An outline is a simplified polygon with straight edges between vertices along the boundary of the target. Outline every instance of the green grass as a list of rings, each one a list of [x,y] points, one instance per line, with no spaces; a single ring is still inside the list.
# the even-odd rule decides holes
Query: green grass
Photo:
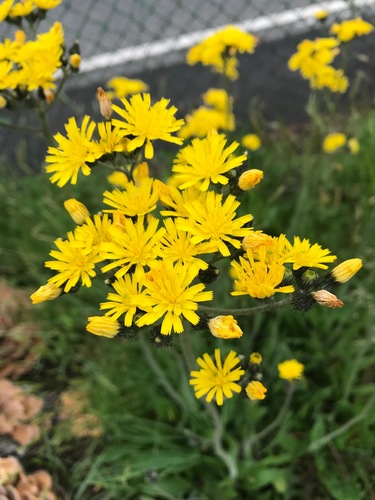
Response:
[[[365,407],[375,390],[374,369],[375,314],[373,310],[375,226],[375,113],[353,115],[347,121],[347,130],[355,130],[361,145],[360,154],[353,156],[344,151],[326,156],[313,147],[308,133],[303,137],[293,136],[289,129],[281,129],[251,159],[253,166],[264,170],[266,179],[249,194],[244,210],[254,214],[256,227],[270,234],[286,233],[289,238],[298,235],[329,248],[342,260],[353,257],[362,257],[365,266],[352,281],[339,289],[337,293],[346,306],[338,311],[317,307],[307,313],[286,310],[238,320],[245,334],[240,341],[217,341],[196,332],[190,335],[195,357],[218,346],[247,355],[254,350],[262,352],[264,360],[264,383],[268,388],[267,399],[254,404],[240,397],[227,401],[220,412],[223,429],[223,446],[238,463],[238,477],[232,481],[225,465],[212,448],[213,423],[210,415],[194,396],[181,361],[179,336],[174,336],[174,348],[156,350],[135,340],[94,338],[85,332],[86,317],[95,314],[106,293],[105,287],[97,287],[34,307],[34,314],[40,323],[46,344],[44,355],[29,377],[46,394],[77,384],[89,392],[92,411],[101,419],[104,430],[102,438],[80,442],[60,435],[52,428],[38,446],[38,460],[32,455],[25,459],[34,467],[41,464],[51,472],[67,498],[76,499],[230,499],[254,497],[260,500],[277,499],[324,499],[351,500],[375,498],[374,428],[375,420],[373,409]],[[0,184],[1,275],[14,284],[32,290],[44,283],[50,275],[43,265],[55,238],[74,228],[63,208],[63,200],[74,196],[96,211],[102,200],[96,186],[105,179],[94,175],[80,179],[77,186],[62,190],[50,184],[45,175],[16,179],[2,178]],[[277,376],[277,363],[293,356],[306,365],[305,379],[297,385],[291,404],[279,425],[246,449],[244,442],[273,422],[285,400],[287,387]],[[156,373],[155,362],[162,371],[174,393],[168,395]],[[330,439],[323,438],[338,429],[343,431]],[[226,300],[225,287],[221,290],[220,303]]]

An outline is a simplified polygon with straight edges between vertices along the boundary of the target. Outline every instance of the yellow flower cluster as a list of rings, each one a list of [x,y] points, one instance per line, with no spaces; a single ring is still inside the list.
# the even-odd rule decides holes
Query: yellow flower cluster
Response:
[[[190,49],[187,55],[187,60],[188,64],[193,65],[201,62],[203,65],[210,66],[217,72],[225,74],[229,79],[236,80],[238,77],[238,61],[236,57],[236,53],[253,53],[257,43],[257,38],[251,34],[245,32],[234,26],[228,26],[223,29],[218,31]]]
[[[204,105],[194,110],[185,117],[186,123],[178,132],[179,137],[184,139],[195,136],[198,137],[205,137],[211,130],[222,130],[233,131],[235,128],[235,119],[232,110],[232,99],[224,89],[220,89],[210,88],[203,96]]]
[[[302,77],[310,81],[310,85],[312,89],[317,89],[328,88],[333,92],[337,92],[341,93],[345,92],[349,84],[349,82],[343,70],[334,68],[331,64],[340,52],[339,45],[339,41],[335,38],[318,38],[314,40],[304,40],[298,44],[296,53],[292,55],[288,62],[288,66],[291,71],[299,71]]]
[[[340,42],[346,42],[350,41],[354,38],[361,36],[366,35],[370,33],[374,30],[374,26],[368,22],[364,21],[362,18],[358,17],[358,18],[347,20],[340,23],[334,23],[330,29],[330,33],[336,36]]]

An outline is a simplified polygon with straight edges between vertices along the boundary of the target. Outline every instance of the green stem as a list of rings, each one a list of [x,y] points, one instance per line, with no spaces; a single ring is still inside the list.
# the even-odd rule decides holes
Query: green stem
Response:
[[[236,463],[232,456],[224,450],[222,440],[224,432],[224,428],[218,412],[212,404],[204,402],[204,406],[211,417],[214,425],[213,435],[211,441],[212,447],[216,456],[222,460],[228,469],[229,476],[234,479],[238,476],[238,468]],[[190,337],[186,334],[182,333],[180,337],[182,352],[186,366],[189,371],[193,370],[195,366],[195,358],[191,346]]]
[[[53,144],[53,138],[52,136],[48,118],[47,111],[48,108],[45,108],[41,102],[38,111],[39,116],[41,123],[41,127],[42,133],[48,146],[54,145]]]
[[[246,316],[250,316],[265,312],[272,311],[291,305],[292,301],[290,297],[279,301],[250,308],[231,309],[221,308],[199,305],[199,311],[204,312],[209,314],[220,315],[225,315]]]
[[[35,127],[24,125],[20,125],[11,123],[7,123],[0,121],[0,126],[6,128],[29,132],[36,133],[40,133],[41,131],[41,129],[37,127]]]
[[[329,444],[331,441],[347,431],[352,427],[360,422],[365,419],[375,403],[375,394],[370,397],[366,404],[363,408],[361,412],[341,426],[335,430],[316,440],[311,443],[308,448],[308,452],[315,452],[317,451],[327,444]]]
[[[155,360],[154,353],[151,352],[150,348],[145,339],[143,335],[139,335],[139,342],[145,357],[151,369],[155,374],[158,381],[165,391],[176,404],[184,414],[187,412],[187,408],[183,400],[178,393],[169,382],[165,375],[163,371]]]
[[[248,455],[254,443],[264,438],[276,429],[282,422],[290,406],[290,405],[294,391],[295,385],[294,383],[289,383],[288,389],[282,406],[280,409],[278,414],[274,420],[267,426],[262,430],[249,438],[250,439],[245,440],[243,447],[245,456],[249,456]]]

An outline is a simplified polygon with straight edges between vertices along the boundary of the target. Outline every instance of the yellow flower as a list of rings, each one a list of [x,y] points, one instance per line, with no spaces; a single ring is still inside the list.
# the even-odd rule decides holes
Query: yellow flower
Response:
[[[26,16],[31,13],[34,9],[35,8],[35,4],[33,0],[24,0],[17,2],[11,9],[9,13],[10,18],[11,17],[17,17]]]
[[[341,284],[345,283],[351,279],[362,267],[362,260],[358,258],[355,258],[344,261],[333,269],[330,273],[333,278],[337,283]]]
[[[330,13],[328,10],[324,9],[319,9],[321,10],[318,10],[313,14],[316,20],[322,21],[326,20]]]
[[[304,365],[299,362],[295,359],[290,359],[278,364],[279,377],[286,380],[290,382],[302,378],[304,369]]]
[[[329,154],[344,146],[346,143],[347,139],[345,134],[341,133],[329,133],[325,138],[323,144],[323,151]]]
[[[112,241],[112,237],[110,230],[112,222],[109,218],[108,214],[101,214],[101,213],[85,219],[85,223],[76,228],[74,233],[76,241],[76,247],[84,249],[86,253],[89,251],[93,254],[99,255],[100,246],[104,242]]]
[[[110,317],[106,316],[93,316],[88,318],[89,322],[86,327],[86,330],[91,333],[98,336],[102,336],[106,337],[111,338],[115,337],[118,333],[120,329],[120,324],[114,319]]]
[[[284,258],[284,262],[288,262],[293,263],[293,269],[297,270],[303,267],[313,267],[322,269],[326,269],[329,267],[325,263],[330,263],[338,258],[334,255],[328,255],[332,252],[328,249],[323,249],[318,243],[311,245],[308,239],[301,240],[298,236],[295,236],[293,245],[291,246],[289,251]]]
[[[205,137],[212,130],[227,130],[232,131],[235,127],[235,118],[233,113],[229,113],[219,110],[201,106],[185,117],[186,121],[186,125],[181,128],[178,133],[178,136],[185,139],[193,136],[200,137]]]
[[[0,5],[0,22],[4,21],[8,16],[13,4],[14,0],[4,0]]]
[[[72,184],[76,184],[79,173],[82,169],[82,173],[87,176],[92,172],[89,164],[99,158],[102,154],[98,149],[97,144],[90,139],[97,124],[90,122],[90,116],[85,116],[79,129],[74,117],[70,118],[65,127],[68,137],[64,137],[60,132],[53,137],[58,144],[58,148],[54,147],[49,147],[47,156],[45,161],[51,164],[46,167],[47,173],[53,173],[50,179],[52,183],[56,182],[59,187],[63,187],[70,180]]]
[[[179,183],[179,188],[184,189],[188,187],[196,185],[202,191],[207,191],[211,184],[209,183],[226,185],[229,181],[227,176],[223,175],[229,171],[238,167],[247,159],[247,155],[241,155],[233,158],[232,154],[240,144],[234,141],[226,148],[227,141],[224,135],[212,131],[205,139],[194,138],[191,144],[181,149],[173,163],[172,171],[176,173],[176,178]]]
[[[43,303],[44,301],[53,300],[59,297],[63,292],[62,288],[58,287],[51,283],[42,286],[30,296],[33,304]]]
[[[359,153],[360,147],[358,140],[355,138],[350,138],[347,143],[351,154],[355,155]]]
[[[105,209],[104,212],[114,213],[112,212],[117,211],[129,217],[144,215],[153,211],[156,207],[158,199],[158,193],[154,188],[154,182],[152,178],[144,178],[137,187],[132,181],[126,183],[123,190],[116,189],[111,192],[106,190],[103,194],[105,204],[114,208],[112,209]]]
[[[107,181],[111,184],[123,189],[125,188],[129,181],[127,176],[124,172],[118,171],[116,171],[112,173],[107,177]]]
[[[111,284],[115,292],[108,294],[107,301],[100,304],[100,310],[111,309],[105,313],[113,317],[112,318],[117,320],[122,314],[125,314],[124,321],[124,325],[128,327],[132,325],[134,316],[137,310],[137,297],[140,297],[142,288],[142,284],[138,282],[135,275],[126,274],[125,276],[117,278],[118,279]]]
[[[73,198],[65,201],[64,206],[67,211],[72,218],[75,223],[79,225],[83,224],[86,218],[90,217],[90,213],[85,205],[77,200]]]
[[[265,399],[267,390],[261,382],[257,381],[252,381],[246,386],[245,390],[247,395],[249,399],[254,400],[261,400]]]
[[[199,321],[199,315],[195,312],[198,308],[197,302],[212,300],[213,295],[212,291],[203,291],[206,286],[200,283],[190,286],[196,275],[196,269],[192,267],[180,264],[174,265],[167,260],[154,267],[147,273],[144,281],[145,293],[140,300],[136,299],[138,307],[146,312],[136,323],[139,327],[153,324],[163,317],[160,333],[164,335],[170,335],[173,330],[176,333],[180,333],[184,330],[181,316],[195,326]]]
[[[55,8],[59,5],[60,5],[62,0],[33,0],[34,4],[39,8],[43,10],[49,10]]]
[[[185,207],[189,214],[189,218],[185,219],[181,218],[177,218],[177,228],[191,233],[191,239],[192,243],[196,244],[206,240],[216,244],[218,251],[224,256],[230,256],[230,251],[226,243],[228,243],[238,249],[241,247],[241,242],[236,238],[245,236],[249,231],[244,225],[249,222],[254,218],[249,214],[235,219],[236,213],[235,211],[240,204],[233,195],[228,195],[224,202],[222,200],[223,196],[212,191],[206,193],[205,199],[196,199],[191,202],[186,204]]]
[[[218,316],[209,320],[208,325],[210,331],[212,335],[218,338],[224,339],[228,339],[239,338],[243,335],[243,332],[236,321],[233,316],[230,315],[226,316]]]
[[[141,80],[137,79],[131,79],[124,77],[118,76],[120,77],[114,77],[107,82],[107,87],[114,90],[107,93],[110,99],[115,98],[121,99],[125,97],[130,94],[134,94],[144,92],[148,90],[148,85]]]
[[[55,260],[45,262],[45,266],[53,270],[60,271],[55,275],[47,281],[59,287],[65,283],[64,292],[67,293],[81,280],[83,286],[91,287],[91,278],[96,275],[95,268],[95,264],[100,261],[97,255],[87,252],[83,249],[77,247],[75,238],[72,232],[67,233],[68,239],[64,240],[60,239],[56,240],[55,244],[60,251],[52,250],[50,254]]]
[[[292,285],[278,287],[284,278],[285,269],[282,263],[276,261],[269,263],[267,261],[266,247],[259,247],[258,261],[255,261],[251,250],[247,250],[247,259],[239,257],[240,262],[232,261],[231,265],[233,266],[236,272],[236,278],[234,282],[235,287],[235,291],[231,292],[232,296],[243,295],[249,295],[254,298],[262,299],[273,295],[277,292],[284,293],[291,293],[295,290]]]
[[[254,134],[248,134],[244,136],[243,135],[241,142],[242,146],[252,151],[254,151],[260,148],[261,146],[261,141],[258,135]]]
[[[210,88],[204,93],[202,97],[205,104],[212,107],[218,111],[227,112],[230,107],[232,106],[232,102],[233,98],[229,96],[226,90],[222,89]]]
[[[145,145],[145,157],[149,159],[153,157],[154,153],[154,149],[151,141],[159,139],[177,144],[182,144],[182,139],[170,135],[179,130],[184,123],[183,119],[177,120],[173,115],[178,111],[174,105],[167,109],[170,100],[163,98],[151,106],[151,95],[146,93],[144,94],[136,94],[131,97],[129,102],[124,98],[120,100],[126,109],[123,109],[116,105],[112,105],[112,109],[121,116],[122,120],[112,119],[112,123],[116,126],[125,131],[126,135],[135,136],[129,143],[126,150],[130,152]]]
[[[150,267],[157,264],[157,259],[160,255],[160,240],[166,232],[164,228],[157,229],[159,222],[157,218],[151,218],[146,227],[145,226],[144,216],[139,216],[135,223],[129,218],[125,218],[125,227],[118,227],[114,223],[109,230],[113,240],[110,242],[102,242],[100,252],[102,260],[109,260],[113,261],[103,267],[101,271],[105,273],[117,267],[121,267],[116,273],[117,278],[125,275],[132,266],[135,266],[135,272],[138,278],[144,275],[144,267]]]
[[[262,358],[261,354],[257,352],[252,352],[249,359],[250,363],[258,365],[261,364],[262,360]]]
[[[203,358],[197,358],[197,362],[201,368],[199,371],[192,371],[189,383],[194,386],[195,396],[199,398],[206,395],[206,400],[209,404],[216,397],[216,402],[220,407],[223,403],[224,397],[229,398],[233,397],[233,392],[237,393],[241,393],[241,386],[237,382],[245,372],[240,367],[234,368],[241,362],[235,351],[231,351],[222,364],[220,349],[215,349],[214,355],[215,363],[207,353],[203,354]]]
[[[238,185],[241,190],[246,191],[251,189],[257,185],[259,183],[260,183],[264,176],[263,171],[256,169],[251,169],[242,173],[238,180]]]
[[[111,122],[107,121],[98,124],[98,131],[100,138],[98,146],[98,150],[104,155],[109,154],[116,152],[120,152],[124,151],[124,147],[126,143],[127,139],[125,139],[125,132],[119,128],[112,126]]]
[[[79,69],[81,62],[81,58],[80,54],[76,53],[70,55],[69,60],[70,67],[76,70]]]
[[[335,23],[331,26],[330,33],[336,35],[338,39],[342,42],[347,42],[351,40],[356,37],[366,35],[372,32],[374,29],[373,25],[363,20],[362,18],[358,17],[359,18],[344,21],[341,23]]]

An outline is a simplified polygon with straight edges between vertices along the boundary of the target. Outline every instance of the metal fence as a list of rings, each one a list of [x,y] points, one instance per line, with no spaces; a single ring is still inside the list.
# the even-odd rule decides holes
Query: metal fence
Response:
[[[375,0],[334,0],[318,3],[312,0],[108,0],[64,0],[59,7],[50,11],[39,28],[46,31],[55,19],[62,22],[68,47],[76,40],[80,42],[82,61],[81,72],[69,82],[68,93],[73,101],[81,102],[81,108],[89,113],[94,103],[96,86],[103,86],[113,76],[139,77],[149,84],[151,92],[155,98],[162,96],[168,97],[183,113],[200,104],[200,96],[208,87],[219,86],[219,77],[200,65],[189,67],[184,63],[187,50],[214,30],[229,24],[235,24],[259,37],[259,43],[253,55],[247,55],[240,58],[240,77],[234,86],[238,118],[245,124],[248,119],[250,106],[255,102],[262,103],[262,111],[266,118],[272,120],[299,121],[303,119],[303,111],[308,91],[308,84],[299,75],[288,71],[287,62],[300,40],[305,37],[328,36],[328,27],[335,21],[360,15],[369,21],[375,21]],[[375,65],[373,56],[375,41],[375,35],[371,34],[352,42],[351,64],[348,69],[349,75],[360,70],[364,76],[371,99],[374,88]],[[326,25],[316,20],[313,13],[323,8],[331,12]],[[0,38],[11,35],[14,29],[0,23]],[[60,123],[64,113],[59,112],[58,119]]]

